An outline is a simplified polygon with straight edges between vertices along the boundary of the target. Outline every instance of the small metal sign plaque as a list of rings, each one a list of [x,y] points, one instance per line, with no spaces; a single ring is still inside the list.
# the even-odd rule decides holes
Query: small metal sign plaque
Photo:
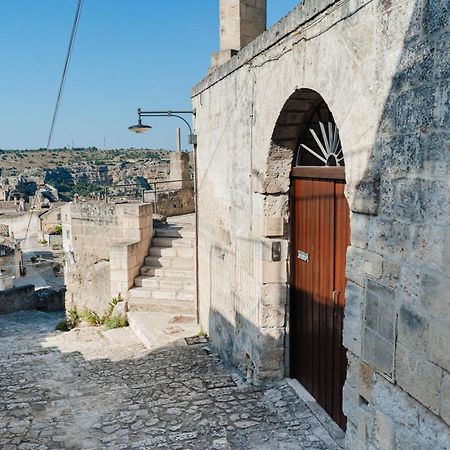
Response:
[[[302,260],[300,261],[308,262],[309,258],[309,254],[305,252],[301,251],[298,251],[298,259]]]

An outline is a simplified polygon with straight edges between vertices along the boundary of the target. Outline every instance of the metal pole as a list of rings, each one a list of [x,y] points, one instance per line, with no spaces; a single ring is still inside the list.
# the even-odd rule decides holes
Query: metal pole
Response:
[[[178,128],[176,130],[176,150],[177,152],[181,152],[181,130],[182,129]]]

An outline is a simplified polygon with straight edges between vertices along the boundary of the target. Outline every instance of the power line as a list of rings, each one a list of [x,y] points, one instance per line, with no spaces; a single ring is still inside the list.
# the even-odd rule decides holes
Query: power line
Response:
[[[71,34],[68,47],[64,66],[60,84],[56,103],[52,121],[47,143],[47,151],[50,147],[50,146],[58,114],[67,75],[76,38],[76,36],[80,19],[83,3],[84,0],[78,0],[78,2],[75,16]]]
[[[57,118],[63,93],[68,71],[75,42],[84,0],[78,0],[75,16],[70,37],[61,79],[57,98],[55,108],[49,133],[46,150],[49,150],[51,143]],[[38,189],[34,196],[32,205],[30,205],[30,216],[27,227],[25,237],[25,241],[27,238],[33,215],[33,211],[36,203],[36,199],[38,194]]]

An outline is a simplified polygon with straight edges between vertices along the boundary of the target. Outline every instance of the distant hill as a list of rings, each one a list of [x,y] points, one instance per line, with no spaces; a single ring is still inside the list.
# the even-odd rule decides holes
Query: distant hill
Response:
[[[93,166],[108,165],[113,165],[125,162],[132,164],[148,162],[152,160],[159,161],[168,159],[170,152],[166,150],[158,149],[98,149],[94,147],[93,148],[55,149],[49,150],[41,149],[19,150],[0,150],[0,169],[8,173],[8,175],[16,175],[35,172],[63,167],[69,167],[75,164],[86,163]]]

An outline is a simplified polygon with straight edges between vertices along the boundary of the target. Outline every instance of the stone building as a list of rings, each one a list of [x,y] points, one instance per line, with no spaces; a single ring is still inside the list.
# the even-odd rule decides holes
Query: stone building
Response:
[[[213,56],[211,73],[193,89],[192,100],[196,112],[198,192],[198,280],[200,321],[223,356],[255,381],[290,376],[299,380],[341,427],[346,428],[348,449],[450,449],[450,393],[449,154],[449,3],[445,0],[306,0],[265,33],[265,0],[221,0],[221,52]]]
[[[0,291],[14,287],[14,280],[22,275],[23,267],[23,255],[20,244],[15,239],[12,234],[10,235],[8,227],[0,224]],[[6,235],[1,231],[8,230]]]
[[[38,214],[39,222],[39,232],[43,234],[48,234],[54,232],[56,226],[61,226],[61,207],[54,207],[44,211]]]

